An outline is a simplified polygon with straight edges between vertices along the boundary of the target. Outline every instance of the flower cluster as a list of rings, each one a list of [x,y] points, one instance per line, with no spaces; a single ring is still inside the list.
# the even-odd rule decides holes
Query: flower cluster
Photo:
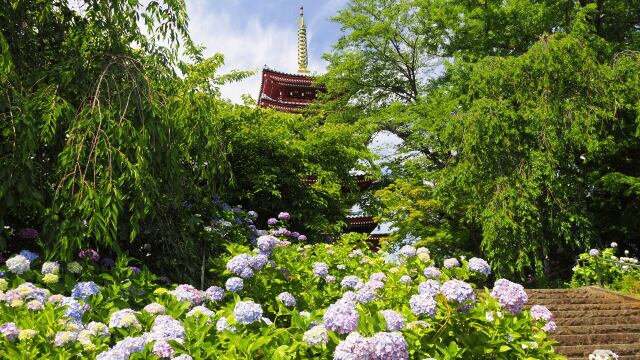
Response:
[[[384,318],[386,323],[386,327],[388,331],[399,331],[403,330],[405,324],[405,320],[403,316],[393,310],[383,310],[379,312],[384,316]]]
[[[446,282],[440,287],[440,293],[444,295],[447,300],[454,302],[460,305],[459,310],[467,310],[471,308],[476,299],[474,291],[472,287],[467,283],[463,281],[454,279]]]
[[[324,315],[323,320],[324,326],[329,330],[335,331],[339,334],[345,334],[354,332],[359,322],[359,315],[354,301],[346,299],[342,299],[329,306]]]
[[[468,262],[468,266],[469,270],[473,271],[473,272],[481,274],[485,276],[489,276],[491,273],[491,268],[489,264],[484,260],[479,258],[473,257],[475,258],[471,258]]]
[[[443,266],[448,269],[461,266],[460,265],[460,262],[455,258],[447,258],[449,259],[445,259],[443,263]]]
[[[528,300],[528,296],[525,291],[523,286],[505,279],[500,279],[495,282],[491,295],[498,300],[500,304],[504,306],[506,311],[513,313],[520,313]]]
[[[178,301],[190,302],[192,306],[198,305],[203,302],[204,297],[201,291],[192,286],[188,284],[179,285],[172,291],[170,293],[177,298]]]
[[[245,324],[251,324],[258,321],[262,318],[263,311],[261,305],[257,304],[252,301],[243,301],[236,303],[233,313],[235,319],[238,323]]]
[[[86,300],[90,296],[96,295],[100,292],[100,288],[92,281],[82,282],[76,284],[72,290],[71,296],[74,298]]]
[[[400,332],[380,332],[369,338],[364,337],[358,333],[355,332],[348,335],[346,339],[337,346],[334,355],[334,360],[404,360],[408,359],[408,344]]]
[[[303,337],[303,341],[307,343],[310,346],[322,346],[327,344],[329,340],[329,336],[326,328],[322,325],[315,325],[304,333]]]
[[[281,292],[277,297],[285,306],[290,307],[295,307],[296,305],[296,300],[294,296],[291,293],[287,292]]]

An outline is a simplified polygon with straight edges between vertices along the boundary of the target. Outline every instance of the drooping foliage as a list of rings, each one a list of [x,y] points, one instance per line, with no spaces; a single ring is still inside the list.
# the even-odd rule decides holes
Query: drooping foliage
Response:
[[[67,258],[88,247],[150,259],[150,267],[164,275],[179,267],[183,281],[197,282],[208,258],[220,252],[227,241],[248,241],[246,232],[235,237],[220,224],[234,217],[225,201],[234,204],[255,204],[268,215],[284,209],[302,214],[296,220],[309,232],[334,231],[333,224],[347,208],[339,184],[360,156],[366,144],[350,138],[351,128],[346,125],[319,126],[299,117],[256,109],[254,105],[234,105],[220,100],[220,85],[247,77],[250,72],[234,71],[225,75],[216,75],[224,60],[221,54],[205,59],[202,49],[192,43],[187,30],[188,21],[184,1],[79,1],[5,1],[0,6],[0,249],[15,250],[36,244],[24,242],[36,239],[54,258]],[[305,174],[317,174],[321,180],[317,186],[307,186],[302,179]],[[305,138],[315,139],[305,146]],[[221,231],[205,231],[213,226]]]

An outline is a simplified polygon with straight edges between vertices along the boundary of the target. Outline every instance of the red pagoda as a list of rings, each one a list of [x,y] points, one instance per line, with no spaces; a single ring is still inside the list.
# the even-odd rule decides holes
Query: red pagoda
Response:
[[[259,96],[258,101],[259,106],[265,108],[271,108],[285,112],[301,112],[303,108],[316,98],[318,91],[322,91],[321,88],[313,86],[314,78],[309,75],[308,65],[307,44],[306,28],[303,15],[303,9],[301,6],[300,13],[298,36],[298,62],[299,68],[297,74],[287,73],[274,70],[269,68],[265,65],[263,69]]]
[[[304,21],[302,6],[300,12],[298,35],[298,73],[287,73],[271,69],[265,65],[262,72],[261,84],[258,99],[258,105],[263,108],[270,108],[284,112],[299,113],[314,100],[320,91],[325,91],[322,87],[314,86],[314,77],[309,75],[308,64],[306,28]],[[349,231],[364,233],[370,233],[378,229],[377,224],[372,217],[361,213],[348,215]],[[363,175],[358,175],[355,180],[360,191],[366,191],[373,181]],[[377,247],[383,234],[371,234],[371,247]],[[313,175],[302,176],[303,181],[311,185],[317,181],[317,177]],[[348,191],[348,188],[343,188],[343,191]]]

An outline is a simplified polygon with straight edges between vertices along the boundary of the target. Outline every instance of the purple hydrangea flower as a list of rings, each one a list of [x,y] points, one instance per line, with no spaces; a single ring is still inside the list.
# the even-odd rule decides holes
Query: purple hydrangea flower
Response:
[[[86,250],[81,250],[79,253],[79,257],[82,259],[88,259],[94,262],[98,262],[100,258],[98,252],[92,249],[84,249]]]
[[[416,254],[416,248],[410,245],[404,245],[400,250],[400,254],[405,257],[408,258],[414,257]]]
[[[447,300],[455,302],[463,306],[458,307],[461,310],[467,310],[471,308],[476,299],[474,291],[472,287],[467,283],[463,281],[457,280],[449,280],[443,284],[440,288],[440,293],[444,295]]]
[[[91,281],[81,282],[76,284],[72,290],[71,296],[74,298],[86,300],[89,296],[93,296],[99,293],[100,289],[97,284]]]
[[[259,250],[266,253],[270,253],[273,249],[278,242],[279,244],[279,240],[273,236],[269,235],[263,235],[259,237],[258,238],[256,244]]]
[[[159,340],[154,343],[152,350],[152,353],[157,356],[161,358],[173,358],[175,352],[174,350],[168,342],[164,340]]]
[[[250,324],[261,320],[263,311],[260,305],[252,301],[242,301],[235,304],[234,310],[234,317],[236,321],[242,324]]]
[[[236,292],[242,290],[244,285],[243,282],[242,278],[234,277],[232,277],[227,280],[225,284],[225,288],[229,291]]]
[[[267,222],[267,224],[272,226],[277,224],[278,220],[274,218],[269,218]]]
[[[248,216],[249,216],[254,219],[257,219],[258,217],[258,213],[255,211],[251,210],[247,212]]]
[[[547,333],[554,333],[557,327],[555,321],[551,320],[552,321],[548,321],[541,329]]]
[[[552,313],[550,312],[548,308],[542,305],[533,305],[530,309],[530,313],[532,317],[536,320],[543,320],[546,322],[550,321],[554,318],[553,317]]]
[[[410,276],[408,275],[404,275],[398,280],[402,283],[407,285],[412,283],[412,280]]]
[[[350,276],[345,276],[341,282],[341,288],[357,289],[362,286],[362,281],[357,276],[353,275],[348,275]]]
[[[3,323],[0,327],[0,334],[4,335],[9,341],[14,341],[18,336],[20,332],[20,330],[15,323],[11,322]]]
[[[443,263],[443,266],[448,269],[456,267],[459,267],[460,265],[459,261],[455,258],[447,258],[449,259],[445,259]]]
[[[168,315],[159,315],[155,318],[149,337],[154,340],[163,340],[167,341],[172,340],[184,340],[186,336],[185,330],[180,321],[179,321]]]
[[[325,328],[336,332],[339,334],[345,334],[353,332],[357,327],[359,320],[359,316],[355,302],[346,299],[342,299],[330,305],[324,314],[323,321]]]
[[[359,303],[367,303],[374,300],[376,297],[374,292],[372,288],[365,286],[363,286],[356,294],[355,300]]]
[[[319,277],[323,278],[327,276],[328,274],[328,266],[326,263],[322,262],[315,262],[313,268],[313,274]]]
[[[114,347],[107,351],[99,354],[96,358],[96,360],[113,360],[128,359],[131,354],[141,352],[145,349],[145,347],[147,340],[143,335],[139,337],[128,337],[124,339],[117,343]]]
[[[113,259],[106,257],[102,259],[101,262],[102,265],[108,267],[113,267],[115,265],[115,261]]]
[[[290,214],[287,212],[280,212],[278,215],[278,219],[281,220],[285,221],[290,219]]]
[[[432,266],[433,267],[429,267],[425,268],[424,273],[425,277],[429,278],[438,279],[439,279],[441,275],[441,271],[437,268]]]
[[[409,358],[408,349],[408,345],[401,333],[397,332],[379,332],[372,337],[369,342],[372,348],[372,355],[369,359],[376,360],[406,360]]]
[[[303,235],[300,235],[297,237],[298,241],[307,241],[307,236]]]
[[[437,305],[436,301],[433,297],[426,295],[419,294],[417,295],[413,295],[410,299],[409,304],[412,311],[415,315],[420,315],[424,314],[427,316],[432,318],[436,316],[437,309]]]
[[[379,312],[384,316],[384,318],[386,323],[386,327],[388,331],[400,331],[404,328],[405,320],[403,316],[393,310],[383,310]]]
[[[522,311],[524,304],[529,300],[523,286],[505,279],[500,279],[495,282],[491,295],[491,296],[495,298],[504,306],[506,311],[513,313],[518,313]]]
[[[189,302],[194,306],[199,304],[203,302],[204,298],[202,294],[199,290],[192,286],[188,284],[182,284],[177,286],[175,290],[171,291],[171,294],[175,296],[178,301],[182,301]]]
[[[262,269],[267,264],[269,260],[267,256],[262,254],[258,254],[258,255],[253,256],[249,262],[249,266],[254,270],[258,271]]]
[[[295,231],[293,232],[292,232],[290,236],[293,238],[297,238],[296,239],[300,236],[300,233],[296,231]]]
[[[484,260],[479,258],[474,257],[469,260],[468,264],[468,268],[472,271],[487,276],[491,274],[491,268],[489,264]]]
[[[428,280],[419,284],[418,289],[419,294],[425,295],[433,297],[437,294],[440,288],[440,284],[438,281],[431,279]]]
[[[370,281],[378,281],[383,282],[387,280],[387,275],[382,272],[377,272],[370,275]]]
[[[296,300],[294,296],[291,293],[287,292],[281,292],[277,297],[285,306],[290,307],[295,307],[296,305]]]
[[[245,269],[249,268],[249,265],[252,259],[252,256],[248,254],[241,254],[231,258],[226,265],[226,269],[231,272],[239,276]]]
[[[205,292],[205,296],[208,300],[213,302],[217,302],[222,300],[224,296],[224,289],[220,287],[216,286],[210,286]]]
[[[371,359],[373,350],[368,339],[356,332],[352,332],[336,347],[333,360],[367,360]]]
[[[141,273],[141,269],[139,267],[133,266],[128,266],[127,268],[131,270],[133,273],[134,274],[139,274]]]
[[[18,234],[19,237],[26,240],[34,240],[39,237],[39,233],[36,229],[32,228],[22,228]]]
[[[241,278],[245,279],[252,278],[254,275],[254,271],[249,267],[248,267],[244,269],[243,270],[239,275]]]

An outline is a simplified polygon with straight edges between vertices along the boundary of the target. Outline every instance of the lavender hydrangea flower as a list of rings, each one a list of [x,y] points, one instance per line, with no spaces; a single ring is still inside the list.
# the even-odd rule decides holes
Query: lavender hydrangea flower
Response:
[[[204,295],[209,301],[216,302],[221,301],[224,297],[224,289],[220,287],[216,286],[211,286],[205,291]]]
[[[242,324],[250,324],[260,320],[262,317],[263,311],[261,306],[252,301],[242,301],[235,304],[234,310],[234,317],[236,321]]]
[[[439,279],[441,275],[441,271],[437,268],[432,266],[433,267],[429,267],[425,268],[424,273],[425,277],[429,278],[438,279]]]
[[[500,279],[495,282],[491,295],[491,296],[495,298],[504,306],[506,311],[513,313],[520,313],[528,299],[528,297],[523,286],[505,279]]]
[[[243,270],[239,275],[241,278],[246,279],[252,278],[254,275],[254,271],[250,268],[248,267],[244,269]]]
[[[448,269],[461,266],[460,265],[460,262],[455,258],[447,258],[449,259],[445,259],[443,263],[443,266]]]
[[[322,325],[315,325],[305,332],[303,336],[303,341],[307,343],[310,346],[322,346],[327,344],[329,340],[327,329]]]
[[[114,312],[110,317],[109,324],[109,328],[134,328],[138,329],[142,327],[141,326],[135,315],[135,312],[131,309],[124,309]]]
[[[382,272],[377,272],[370,275],[370,281],[376,281],[383,282],[387,280],[387,275]]]
[[[345,340],[339,343],[334,352],[334,360],[367,360],[371,359],[373,350],[368,339],[356,332],[352,332],[347,336]]]
[[[425,295],[433,297],[437,294],[440,288],[440,284],[438,281],[431,279],[428,280],[419,284],[418,289],[419,294]]]
[[[285,306],[290,307],[295,307],[296,305],[296,300],[294,296],[291,293],[287,292],[281,292],[277,297]]]
[[[29,250],[23,249],[25,250],[21,250],[19,254],[20,255],[26,258],[29,262],[33,262],[35,260],[39,257],[39,255]]]
[[[533,305],[529,310],[532,317],[536,320],[542,320],[546,322],[550,321],[554,318],[551,312],[546,306],[540,305]]]
[[[155,319],[150,333],[148,335],[150,339],[157,340],[163,340],[167,341],[172,340],[184,340],[186,335],[185,330],[180,321],[179,321],[168,315],[158,315]]]
[[[479,258],[474,257],[469,260],[468,265],[469,270],[481,274],[485,276],[489,276],[491,273],[491,268],[489,264],[484,260]]]
[[[444,295],[447,300],[455,302],[460,305],[459,310],[467,310],[471,308],[476,299],[474,291],[472,287],[467,283],[463,281],[457,280],[449,280],[443,284],[440,288],[440,293]]]
[[[186,354],[182,354],[180,355],[175,357],[171,360],[193,360],[193,359],[190,355]]]
[[[91,332],[92,335],[97,336],[110,336],[110,333],[108,329],[107,325],[104,324],[100,322],[90,322],[86,327],[87,330]]]
[[[287,212],[280,212],[278,215],[278,219],[281,220],[285,221],[290,219],[290,214]]]
[[[416,248],[410,245],[405,245],[399,251],[402,256],[406,258],[410,258],[416,255]]]
[[[244,285],[243,282],[242,278],[234,277],[228,279],[225,283],[225,288],[229,291],[236,292],[242,290]]]
[[[99,293],[100,289],[97,284],[91,281],[81,282],[76,284],[72,290],[71,296],[74,298],[86,300],[89,296],[93,296]]]
[[[319,277],[324,278],[328,275],[328,266],[326,263],[322,262],[315,262],[313,268],[313,274]]]
[[[591,249],[590,251],[589,249],[589,254],[591,257],[595,257],[599,255],[600,253],[600,251],[596,249]]]
[[[19,231],[18,236],[23,239],[28,240],[34,240],[39,237],[39,233],[36,229],[32,228],[24,228]]]
[[[194,306],[199,304],[203,302],[204,298],[202,294],[199,290],[192,286],[188,284],[179,285],[172,291],[170,293],[177,298],[178,301],[190,302]]]
[[[274,218],[269,218],[267,222],[267,224],[272,226],[277,224],[278,220]]]
[[[20,275],[29,270],[30,266],[30,262],[25,256],[21,255],[16,255],[6,260],[5,264],[9,271],[17,275]]]
[[[75,299],[71,297],[64,297],[62,301],[62,306],[65,306],[65,316],[77,322],[81,322],[83,315],[87,308],[81,304]]]
[[[159,340],[154,343],[152,350],[152,353],[157,356],[161,358],[173,358],[175,352],[174,350],[168,342],[164,340]]]
[[[409,358],[408,349],[408,345],[401,333],[397,332],[379,332],[372,337],[369,342],[373,348],[372,355],[369,359],[376,360],[406,360]]]
[[[384,318],[386,323],[386,327],[388,331],[400,331],[404,328],[405,322],[404,317],[400,314],[393,310],[383,310],[379,312],[384,316]]]
[[[237,275],[241,275],[245,269],[249,268],[251,260],[252,260],[252,256],[248,254],[241,254],[231,258],[226,265],[226,269],[231,272]]]
[[[348,275],[350,276],[345,276],[341,282],[341,288],[357,289],[362,286],[362,281],[357,276],[353,275]]]
[[[70,331],[61,331],[57,333],[56,334],[54,340],[54,346],[59,347],[61,347],[69,343],[76,341],[77,337],[77,333]]]
[[[258,217],[258,213],[255,211],[251,210],[247,212],[247,215],[252,218],[255,219],[259,218]]]
[[[57,262],[44,262],[41,269],[41,273],[44,275],[49,274],[55,274],[55,275],[59,274],[60,266]]]
[[[27,303],[26,307],[28,310],[35,311],[43,310],[44,308],[44,307],[43,303],[36,300],[32,300]]]
[[[407,285],[412,283],[412,280],[410,276],[408,275],[404,275],[398,280],[402,283]]]
[[[361,303],[367,303],[372,301],[375,300],[376,296],[374,292],[370,287],[365,286],[358,290],[358,291],[355,298],[356,302]]]
[[[548,321],[541,329],[547,333],[554,333],[557,327],[555,321],[551,320],[552,321]]]
[[[191,310],[187,313],[186,317],[197,316],[205,316],[212,317],[216,314],[214,312],[203,306],[196,306]]]
[[[611,242],[610,247],[613,248],[617,248],[618,246],[619,245],[615,242]]]
[[[324,326],[329,330],[335,331],[339,334],[346,334],[354,331],[358,325],[359,319],[359,315],[357,311],[355,302],[346,299],[342,299],[329,306],[324,315],[323,320]]]
[[[235,326],[228,327],[228,321],[226,317],[221,317],[216,323],[216,330],[220,332],[226,331],[230,331],[235,332],[236,330]]]
[[[252,257],[250,261],[249,262],[249,266],[253,269],[257,271],[261,270],[267,264],[269,260],[267,256],[263,254],[259,254],[257,255]]]
[[[79,258],[83,259],[87,259],[92,261],[94,262],[98,262],[100,258],[100,256],[97,251],[96,251],[92,249],[84,249],[79,252]]]
[[[409,304],[412,311],[415,315],[425,315],[432,318],[436,316],[437,310],[437,305],[436,301],[433,297],[426,295],[419,294],[417,295],[413,295],[410,299]]]
[[[96,360],[120,360],[129,359],[130,355],[134,353],[142,352],[145,348],[146,342],[146,338],[142,336],[138,337],[128,337],[124,339],[117,343],[114,347],[109,350],[99,354],[96,358]]]
[[[256,245],[258,249],[264,252],[271,252],[277,243],[279,243],[279,240],[273,236],[269,235],[261,235],[256,241]]]
[[[166,310],[164,306],[158,303],[154,302],[147,305],[143,308],[144,311],[152,315],[155,315],[166,314]]]
[[[307,236],[303,235],[299,235],[297,238],[298,241],[307,241]]]
[[[9,341],[14,341],[18,336],[20,332],[20,330],[15,323],[11,322],[7,322],[0,325],[0,334],[4,335]]]

